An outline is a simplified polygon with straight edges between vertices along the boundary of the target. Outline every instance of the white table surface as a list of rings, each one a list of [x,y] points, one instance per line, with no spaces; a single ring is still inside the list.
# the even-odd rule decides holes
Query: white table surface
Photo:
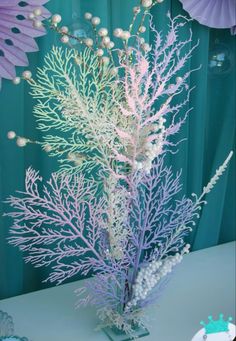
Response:
[[[224,313],[225,317],[232,316],[235,323],[235,256],[236,244],[232,242],[192,253],[186,256],[176,270],[174,275],[157,305],[150,308],[148,313],[150,317],[149,336],[141,339],[145,341],[190,341],[196,332],[201,328],[199,321],[206,320],[210,314],[217,318],[219,313]],[[97,323],[97,318],[94,310],[90,308],[75,310],[75,298],[74,290],[80,286],[83,281],[79,281],[58,287],[44,290],[0,301],[0,310],[5,311],[13,317],[17,335],[27,337],[33,341],[108,341],[107,337],[101,332],[94,331]]]

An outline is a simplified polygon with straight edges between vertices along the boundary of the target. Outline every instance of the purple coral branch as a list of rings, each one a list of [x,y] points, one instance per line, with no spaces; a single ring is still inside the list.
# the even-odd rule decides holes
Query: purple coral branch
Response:
[[[87,255],[91,254],[95,258],[94,263],[101,267],[105,265],[102,256],[99,254],[98,247],[100,235],[100,227],[103,221],[103,216],[106,212],[104,199],[95,199],[95,189],[93,181],[84,188],[84,177],[74,176],[59,176],[54,174],[51,179],[47,182],[47,186],[43,186],[43,196],[39,195],[39,185],[42,180],[36,172],[29,168],[26,175],[25,188],[25,192],[20,192],[22,197],[19,198],[11,196],[7,202],[16,210],[5,215],[14,218],[14,224],[11,230],[12,237],[9,238],[9,242],[14,245],[19,247],[23,252],[27,251],[29,255],[25,258],[27,262],[31,262],[36,266],[47,266],[55,262],[53,275],[49,277],[49,281],[58,281],[58,283],[76,273],[87,274],[92,268],[91,260]],[[69,265],[63,261],[72,256],[78,256],[78,262],[74,262]],[[81,261],[81,256],[88,257]],[[64,269],[68,267],[69,271]]]
[[[135,183],[136,195],[133,199],[132,204],[132,209],[130,213],[130,223],[133,228],[134,234],[133,238],[135,246],[138,248],[135,256],[133,276],[133,282],[135,281],[140,263],[143,252],[155,246],[155,245],[159,239],[164,237],[168,234],[168,230],[158,228],[161,217],[165,217],[170,214],[172,206],[170,202],[175,195],[182,189],[179,181],[181,173],[177,174],[174,179],[171,168],[165,167],[164,164],[164,157],[157,159],[156,163],[153,167],[150,174],[146,174],[144,173],[141,179],[139,178],[137,183]],[[176,226],[172,226],[173,229]]]

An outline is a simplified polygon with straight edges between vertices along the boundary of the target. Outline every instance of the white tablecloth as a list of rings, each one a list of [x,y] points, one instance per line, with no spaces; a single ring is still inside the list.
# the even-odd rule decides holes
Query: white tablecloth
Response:
[[[202,327],[198,324],[202,320],[207,321],[208,314],[218,318],[218,313],[224,313],[226,317],[231,316],[235,319],[235,243],[228,243],[222,245],[191,253],[185,257],[184,261],[179,265],[158,304],[149,309],[148,315],[150,319],[149,326],[150,335],[141,340],[146,341],[190,341],[195,333]],[[94,310],[90,308],[75,310],[76,297],[73,291],[83,283],[80,281],[58,287],[44,290],[0,301],[0,310],[5,311],[13,317],[16,331],[19,336],[25,336],[34,341],[107,341],[107,337],[101,332],[94,331],[97,323],[97,318]]]

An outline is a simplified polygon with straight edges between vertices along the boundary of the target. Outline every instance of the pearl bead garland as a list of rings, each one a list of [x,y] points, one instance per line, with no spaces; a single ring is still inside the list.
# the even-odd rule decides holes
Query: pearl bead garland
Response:
[[[139,38],[139,42],[142,46],[145,42],[145,39],[142,37],[143,38]]]
[[[148,266],[144,268],[141,268],[139,272],[135,283],[133,286],[133,297],[127,304],[125,310],[127,311],[133,306],[137,305],[138,302],[144,300],[148,295],[152,289],[156,286],[159,281],[169,273],[172,272],[173,267],[182,261],[184,254],[189,253],[190,245],[186,243],[186,246],[182,249],[181,253],[177,253],[173,256],[169,256],[163,260],[155,260],[148,264]]]
[[[49,145],[45,145],[44,149],[47,153],[48,152],[52,151],[52,147]]]
[[[21,78],[20,77],[16,77],[12,80],[13,84],[17,85],[20,84],[21,80]]]
[[[33,13],[35,16],[39,16],[43,13],[42,12],[41,8],[36,8],[33,12]]]
[[[103,49],[99,49],[96,51],[96,55],[100,57],[102,57],[104,53]]]
[[[105,36],[102,40],[102,44],[103,42],[104,46],[108,46],[110,42],[110,38],[107,36]]]
[[[64,26],[60,28],[60,32],[63,34],[67,34],[69,32],[69,28],[66,26]]]
[[[103,58],[102,56],[102,61],[104,65],[105,65],[109,64],[110,60],[109,57],[104,56]]]
[[[142,5],[143,7],[148,8],[152,6],[152,0],[142,0]]]
[[[133,9],[133,13],[135,14],[139,14],[141,10],[142,9],[138,6],[135,6]]]
[[[54,14],[56,15],[53,15],[51,20],[53,24],[57,24],[61,22],[62,18],[59,14]]]
[[[91,20],[92,24],[95,26],[99,25],[101,21],[99,17],[93,17]]]
[[[114,36],[118,38],[120,38],[122,36],[123,32],[124,31],[120,28],[116,28],[113,33]]]
[[[100,37],[104,37],[108,35],[108,30],[105,28],[100,28],[98,32],[98,34]]]
[[[33,20],[35,17],[34,13],[30,13],[28,16],[28,19]]]
[[[86,38],[84,41],[85,45],[88,47],[92,47],[93,45],[93,40],[90,38]]]
[[[210,192],[213,188],[216,183],[221,175],[223,174],[226,169],[229,162],[233,154],[233,151],[231,151],[226,159],[222,165],[217,169],[215,174],[211,179],[209,183],[205,186],[203,188],[203,193],[206,194]]]
[[[146,52],[149,52],[151,49],[150,45],[147,43],[145,43],[141,45],[142,49]]]
[[[15,139],[16,135],[17,134],[13,131],[9,131],[7,134],[8,139]]]
[[[157,141],[154,143],[149,142],[146,146],[145,156],[146,158],[143,162],[135,161],[135,169],[138,170],[144,169],[145,173],[149,173],[152,167],[152,163],[155,158],[162,153],[163,149],[164,138],[165,132],[165,127],[164,123],[166,122],[166,118],[160,117],[158,123],[155,128],[158,132],[159,130]]]
[[[146,31],[146,27],[144,26],[140,26],[139,28],[139,32],[142,33],[144,33]]]
[[[122,36],[121,36],[123,40],[128,40],[129,39],[131,35],[129,31],[123,31]]]
[[[16,141],[16,144],[20,147],[25,147],[27,143],[27,139],[23,137],[18,137]]]
[[[106,46],[110,49],[113,49],[115,45],[114,42],[110,41],[110,43]]]
[[[183,78],[181,77],[177,77],[176,80],[177,84],[178,83],[182,82]]]
[[[84,18],[87,20],[91,20],[92,18],[92,14],[88,12],[87,11],[84,15]]]
[[[62,43],[67,44],[69,41],[69,37],[67,35],[63,35],[60,40],[61,40]]]
[[[32,74],[31,71],[27,70],[22,73],[22,77],[26,80],[30,80],[32,78]]]
[[[39,20],[34,20],[33,23],[33,27],[36,28],[41,28],[43,25],[41,21]]]

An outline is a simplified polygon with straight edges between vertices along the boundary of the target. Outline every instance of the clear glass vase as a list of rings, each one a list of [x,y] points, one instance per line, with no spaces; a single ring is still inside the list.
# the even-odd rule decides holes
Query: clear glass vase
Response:
[[[123,331],[114,326],[113,327],[109,327],[103,328],[104,333],[108,336],[109,340],[114,341],[126,341],[133,340],[133,338],[129,335],[128,335]],[[148,330],[142,326],[134,325],[134,327],[132,329],[132,334],[135,335],[136,338],[140,338],[146,336],[150,334]]]

